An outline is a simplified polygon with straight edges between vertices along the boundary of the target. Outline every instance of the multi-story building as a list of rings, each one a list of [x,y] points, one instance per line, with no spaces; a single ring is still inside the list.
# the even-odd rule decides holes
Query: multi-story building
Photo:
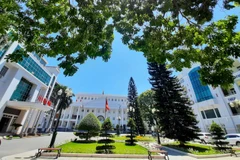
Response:
[[[224,129],[226,133],[235,133],[240,132],[240,87],[239,89],[240,83],[240,62],[237,60],[235,60],[233,68],[232,68],[235,78],[233,83],[229,89],[224,89],[221,86],[217,87],[213,87],[210,85],[203,85],[200,80],[200,76],[198,72],[200,68],[199,64],[195,64],[189,69],[184,69],[178,76],[179,80],[185,91],[190,100],[192,100],[192,107],[199,123],[198,125],[201,131],[208,132],[210,126],[213,121],[219,124]]]
[[[23,135],[29,133],[36,133],[38,125],[41,121],[41,117],[43,117],[45,111],[51,110],[51,104],[48,100],[51,94],[57,78],[59,71],[58,67],[53,67],[47,66],[47,61],[43,57],[39,57],[37,53],[28,53],[29,56],[18,62],[7,62],[5,58],[7,55],[11,54],[20,48],[25,48],[17,42],[6,42],[0,49],[0,132],[4,133],[13,131],[17,134]],[[11,125],[15,123],[23,125],[16,129]]]
[[[127,97],[123,96],[108,95],[102,94],[86,94],[78,93],[80,94],[76,94],[76,102],[72,103],[72,104],[68,109],[64,110],[62,115],[61,115],[59,128],[61,128],[64,130],[69,130],[67,131],[74,129],[87,114],[91,113],[95,114],[98,119],[102,122],[105,120],[105,117],[109,117],[113,125],[113,128],[115,128],[117,124],[120,125],[120,129],[121,127],[123,131],[126,131],[128,118],[127,109]],[[107,99],[110,110],[105,113],[105,107],[106,99]]]

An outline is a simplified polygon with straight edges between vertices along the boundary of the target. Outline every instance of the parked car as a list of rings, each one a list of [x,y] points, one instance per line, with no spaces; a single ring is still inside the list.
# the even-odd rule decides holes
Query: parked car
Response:
[[[206,132],[199,132],[198,135],[198,139],[195,141],[200,141],[201,143],[205,143],[205,144],[213,142],[212,141],[212,135],[210,133]]]
[[[225,141],[229,142],[229,145],[235,145],[240,147],[240,134],[236,133],[231,133],[233,134],[227,134],[226,136],[226,140]]]

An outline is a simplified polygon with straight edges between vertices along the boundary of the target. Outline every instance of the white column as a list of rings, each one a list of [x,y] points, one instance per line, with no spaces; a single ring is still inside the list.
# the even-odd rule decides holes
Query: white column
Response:
[[[27,121],[28,118],[30,114],[29,115],[30,111],[31,110],[28,110],[24,112],[22,110],[19,116],[22,116],[20,115],[24,114],[22,119],[21,122],[17,122],[20,123],[23,125],[20,127],[19,126],[18,133],[20,132],[20,135],[22,135],[24,131]]]
[[[28,129],[30,124],[31,119],[32,120],[35,109],[30,109],[29,115],[27,120],[26,121],[27,125],[26,123],[26,126],[24,130],[24,133],[27,134],[28,133]]]
[[[7,126],[6,132],[9,132],[9,128],[11,127],[12,122],[14,118],[14,116],[12,116],[10,122],[8,124],[8,128]]]
[[[80,118],[79,115],[80,115],[81,107],[79,105],[78,109],[77,116],[75,123],[75,125],[77,125]]]
[[[70,107],[69,116],[67,121],[67,125],[66,128],[69,129],[70,123],[70,119],[72,119],[72,112],[74,108],[75,107]],[[71,128],[70,127],[70,129],[71,129]]]
[[[34,133],[35,128],[37,127],[37,123],[39,118],[40,110],[37,110],[36,116],[31,129],[30,133]]]
[[[19,83],[22,77],[22,73],[18,70],[17,70],[14,77],[10,83],[9,84],[1,100],[0,101],[0,119],[2,119],[4,108],[5,110],[6,105],[4,105],[6,102],[7,101],[10,99],[13,93],[17,87],[17,86]]]

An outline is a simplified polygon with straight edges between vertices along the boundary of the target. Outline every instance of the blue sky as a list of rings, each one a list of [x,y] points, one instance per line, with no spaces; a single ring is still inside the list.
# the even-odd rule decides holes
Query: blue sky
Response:
[[[78,65],[79,69],[75,75],[71,77],[66,77],[61,73],[58,78],[58,82],[64,85],[68,86],[73,89],[74,93],[102,93],[103,90],[105,94],[123,95],[127,95],[128,89],[128,83],[131,75],[134,79],[139,93],[151,88],[151,87],[148,81],[149,76],[147,69],[147,63],[142,53],[129,50],[127,46],[122,44],[121,39],[121,35],[115,32],[115,39],[113,43],[113,51],[111,57],[108,62],[103,62],[101,58],[98,58],[94,60],[90,59],[86,61],[86,63],[82,65]],[[55,59],[48,59],[49,65],[56,65],[57,63]]]
[[[145,58],[142,53],[129,50],[127,46],[123,45],[121,41],[121,35],[115,32],[115,39],[113,43],[113,51],[111,57],[108,62],[103,62],[101,58],[98,58],[94,60],[90,59],[86,61],[84,65],[78,65],[79,69],[75,75],[71,77],[65,77],[62,72],[62,69],[58,78],[58,82],[71,88],[74,93],[97,93],[101,94],[103,90],[106,94],[123,95],[127,95],[128,91],[128,84],[130,77],[134,78],[139,94],[151,88],[151,86],[148,81],[149,75],[147,69],[147,63]],[[219,6],[214,15],[214,21],[227,16],[229,14],[234,14],[239,15],[240,10],[238,8],[231,11],[223,11]],[[52,58],[47,58],[48,62],[48,65],[57,65],[57,61]],[[239,23],[237,29],[239,32]]]

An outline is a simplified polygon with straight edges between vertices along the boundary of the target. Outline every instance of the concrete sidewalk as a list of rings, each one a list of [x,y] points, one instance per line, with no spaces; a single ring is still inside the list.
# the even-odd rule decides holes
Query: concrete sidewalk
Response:
[[[34,150],[26,152],[19,154],[17,154],[9,156],[3,157],[2,160],[27,160],[25,159],[32,160],[36,160],[36,159],[34,156],[37,152],[37,148],[36,150]],[[124,160],[127,158],[100,158],[82,157],[59,157],[58,160],[97,160]],[[189,156],[183,155],[180,154],[170,150],[168,151],[170,160],[198,160],[195,158],[193,158]],[[215,158],[211,158],[201,159],[202,160],[239,160],[240,158],[238,157],[232,157],[228,156],[230,157]],[[38,158],[37,159],[42,160],[52,160],[56,158],[51,156],[52,157],[40,156],[42,157]],[[144,159],[128,158],[131,160],[147,160],[147,158]],[[147,155],[145,156],[147,157]]]

